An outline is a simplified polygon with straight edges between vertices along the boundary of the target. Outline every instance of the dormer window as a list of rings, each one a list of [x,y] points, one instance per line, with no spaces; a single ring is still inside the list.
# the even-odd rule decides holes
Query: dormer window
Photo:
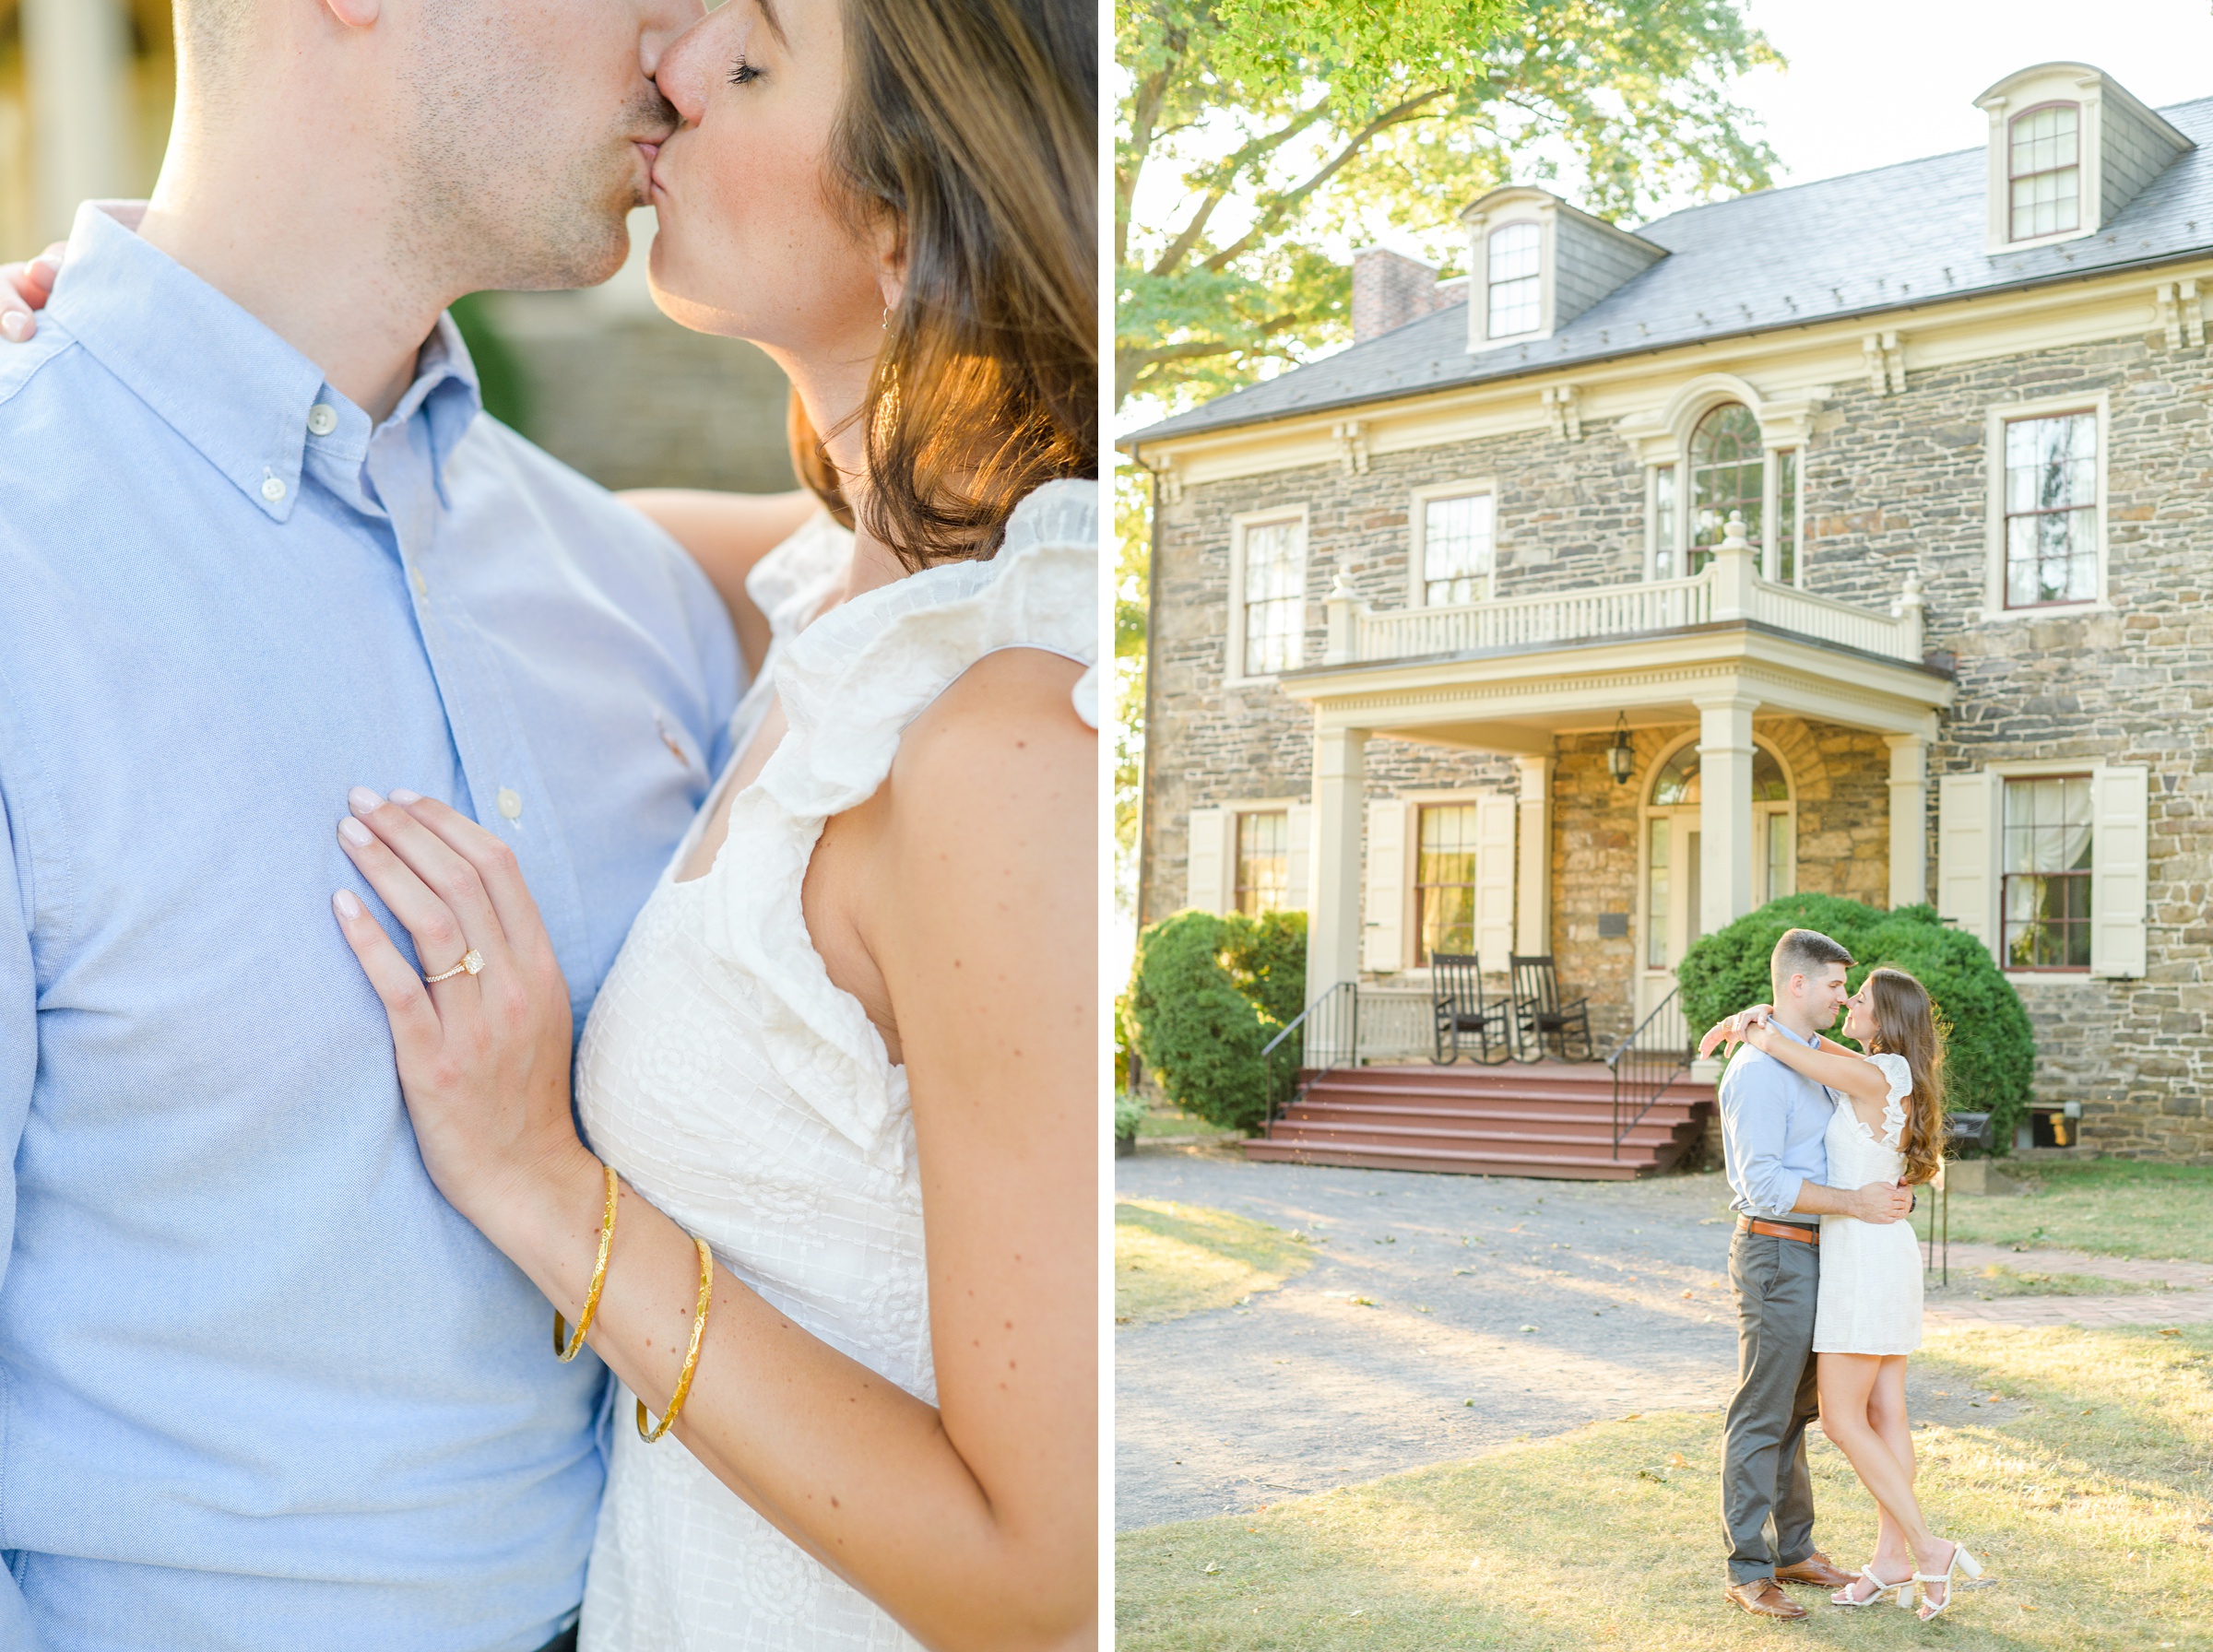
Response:
[[[2079,222],[2079,107],[2072,103],[2054,103],[2018,115],[2011,121],[2009,153],[2010,239],[2021,241],[2076,230]]]
[[[1541,227],[1532,221],[1499,226],[1488,235],[1487,264],[1488,336],[1494,340],[1536,331],[1541,324]]]
[[[2095,67],[2080,63],[2047,63],[2019,71],[1994,84],[1976,100],[1989,119],[1986,252],[1993,254],[2096,234],[2119,218],[2136,196],[2177,158],[2194,146],[2186,136]]]

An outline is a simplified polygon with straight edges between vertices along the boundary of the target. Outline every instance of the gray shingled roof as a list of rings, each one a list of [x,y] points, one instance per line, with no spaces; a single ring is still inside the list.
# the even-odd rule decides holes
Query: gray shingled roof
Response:
[[[1951,297],[2065,279],[2130,266],[2162,263],[2213,248],[2213,97],[2160,109],[2160,113],[2199,147],[2176,159],[2097,236],[1997,255],[1984,254],[1987,151],[1982,147],[1816,183],[1765,191],[1675,212],[1635,231],[1671,253],[1544,340],[1468,353],[1464,305],[1438,312],[1134,433],[1122,445],[1295,417],[1742,334],[1856,315],[1871,316]]]

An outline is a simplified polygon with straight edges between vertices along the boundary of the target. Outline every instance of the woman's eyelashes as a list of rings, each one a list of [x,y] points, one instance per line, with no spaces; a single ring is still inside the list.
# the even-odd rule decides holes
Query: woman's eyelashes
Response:
[[[761,77],[761,71],[749,64],[741,55],[732,66],[728,77],[728,83],[735,86],[748,85]]]

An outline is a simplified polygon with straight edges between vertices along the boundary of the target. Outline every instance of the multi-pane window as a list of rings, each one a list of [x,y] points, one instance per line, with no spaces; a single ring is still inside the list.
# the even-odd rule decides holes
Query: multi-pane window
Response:
[[[2078,108],[2072,104],[2053,104],[2032,110],[2012,120],[2009,131],[2010,239],[2018,241],[2075,230],[2079,225]]]
[[[1288,891],[1288,815],[1284,810],[1249,810],[1237,814],[1234,895],[1236,910],[1251,917],[1284,908]]]
[[[1690,572],[1695,573],[1710,560],[1711,548],[1722,542],[1731,513],[1741,513],[1748,540],[1761,544],[1765,459],[1758,421],[1742,403],[1726,403],[1707,413],[1693,431],[1690,445],[1692,507]]]
[[[1654,549],[1653,578],[1660,580],[1671,579],[1676,576],[1677,467],[1672,464],[1657,467],[1654,473]]]
[[[2007,780],[2004,789],[2003,953],[2006,968],[2018,970],[2086,970],[2090,966],[2093,823],[2090,777],[2076,775]]]
[[[1647,966],[1655,969],[1667,967],[1669,946],[1670,851],[1674,823],[1668,816],[1656,816],[1648,820],[1649,855],[1647,908]]]
[[[1476,852],[1476,809],[1473,803],[1423,807],[1419,812],[1415,892],[1418,964],[1426,963],[1434,953],[1467,954],[1474,951],[1474,895]]]
[[[1423,503],[1423,601],[1427,607],[1479,601],[1487,596],[1494,565],[1494,499],[1488,492],[1427,499]]]
[[[2006,607],[2018,608],[2097,598],[2097,470],[2098,424],[2096,413],[2085,411],[2043,418],[2011,420],[2005,425],[2005,489]]]
[[[1541,228],[1534,223],[1518,223],[1495,229],[1487,238],[1488,338],[1498,338],[1535,330],[1540,324],[1541,298],[1540,290]]]
[[[1243,674],[1264,677],[1299,665],[1305,620],[1305,597],[1301,525],[1295,520],[1246,526],[1243,538]]]
[[[1762,818],[1764,828],[1762,900],[1776,900],[1793,891],[1793,869],[1790,857],[1791,822],[1787,811],[1775,810],[1765,813]]]

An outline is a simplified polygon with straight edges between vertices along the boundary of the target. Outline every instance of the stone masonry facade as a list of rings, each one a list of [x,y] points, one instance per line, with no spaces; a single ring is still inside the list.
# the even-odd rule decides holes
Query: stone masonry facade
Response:
[[[2158,333],[1910,373],[1903,388],[1879,395],[1861,380],[1834,385],[1804,451],[1805,584],[1810,591],[1885,611],[1911,571],[1926,584],[1926,646],[1958,675],[1958,700],[1929,754],[1929,862],[1934,899],[1937,777],[1997,762],[2142,763],[2150,771],[2149,922],[2143,979],[2016,978],[2038,1034],[2037,1101],[2081,1103],[2084,1144],[2119,1154],[2211,1163],[2213,891],[2213,446],[2207,445],[2213,361],[2204,349],[2173,349]],[[1411,493],[1427,483],[1494,478],[1499,596],[1640,578],[1645,537],[1643,467],[1609,428],[1587,422],[1578,441],[1546,429],[1371,457],[1361,474],[1335,464],[1201,484],[1158,504],[1142,922],[1154,922],[1183,903],[1187,812],[1220,801],[1309,794],[1313,734],[1305,710],[1271,686],[1224,686],[1231,525],[1235,514],[1296,502],[1309,511],[1307,662],[1321,659],[1325,592],[1342,560],[1358,595],[1383,609],[1406,603]],[[1995,406],[2101,394],[2107,400],[2105,500],[2111,612],[1983,620],[1987,557],[1986,415]],[[1552,849],[1554,946],[1566,988],[1607,1005],[1606,1027],[1625,1024],[1631,940],[1598,938],[1598,914],[1628,909],[1635,891],[1639,807],[1656,752],[1683,730],[1639,729],[1637,781],[1616,787],[1604,768],[1607,736],[1566,736],[1556,752]],[[1888,756],[1879,737],[1800,719],[1757,719],[1756,733],[1781,755],[1797,785],[1797,886],[1883,904],[1888,891]],[[1439,786],[1515,787],[1510,758],[1377,738],[1367,752],[1370,796]]]

